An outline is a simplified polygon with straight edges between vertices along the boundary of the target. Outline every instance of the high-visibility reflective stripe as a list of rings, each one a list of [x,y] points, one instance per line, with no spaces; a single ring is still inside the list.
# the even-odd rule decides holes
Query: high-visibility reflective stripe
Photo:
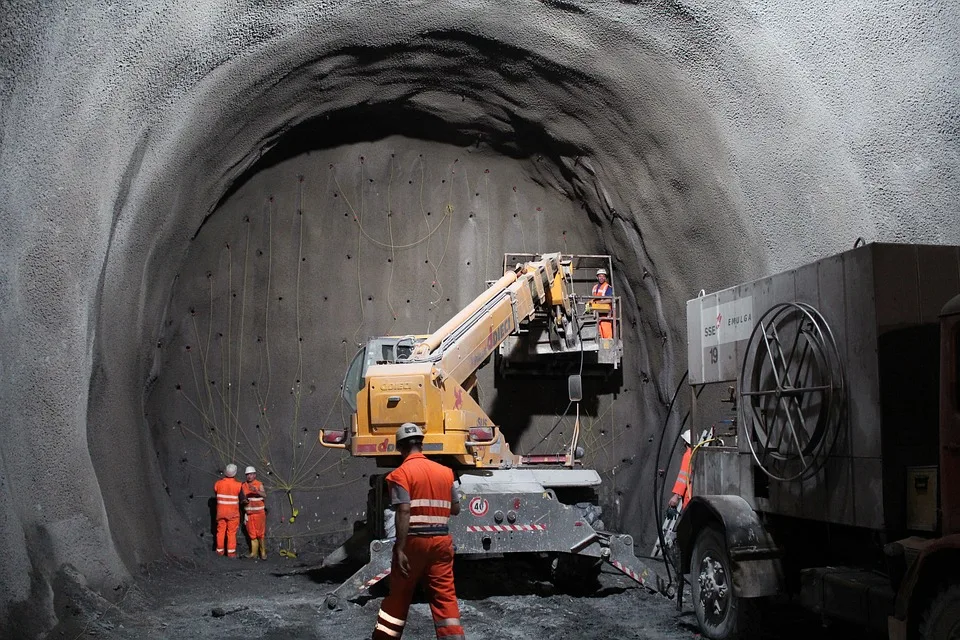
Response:
[[[265,499],[262,497],[257,497],[251,496],[247,499],[250,501],[261,501],[261,502]]]
[[[447,618],[443,619],[434,621],[436,627],[457,626],[461,626],[461,622],[459,618]]]
[[[410,503],[411,508],[420,507],[425,507],[450,508],[452,503],[448,500],[417,499],[413,499]]]
[[[218,499],[217,504],[231,506],[239,506],[237,502],[231,502],[219,501]]]
[[[221,554],[225,551],[224,550],[223,548],[218,548],[216,551]]]
[[[390,623],[396,626],[403,627],[405,626],[405,620],[400,619],[393,616],[380,609],[377,615],[385,621]]]
[[[264,511],[266,507],[262,506],[258,506],[260,507],[247,507],[246,510],[247,513],[258,511]]]
[[[219,494],[219,493],[215,495],[219,499],[223,499],[230,500],[235,502],[239,502],[239,497],[237,496],[226,494]]]
[[[400,637],[400,632],[389,628],[383,625],[378,622],[376,625],[375,629],[384,633],[392,637]]]
[[[410,524],[418,524],[422,523],[427,524],[447,524],[449,520],[449,517],[424,515],[411,515],[409,520]]]

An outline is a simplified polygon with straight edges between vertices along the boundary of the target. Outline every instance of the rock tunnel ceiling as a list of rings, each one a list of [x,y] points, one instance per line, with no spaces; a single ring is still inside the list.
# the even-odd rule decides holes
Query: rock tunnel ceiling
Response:
[[[550,222],[567,219],[568,249],[589,248],[616,256],[617,286],[631,314],[622,393],[602,398],[592,415],[610,448],[591,447],[607,474],[605,503],[620,516],[609,523],[635,533],[650,526],[651,495],[617,496],[651,483],[652,461],[621,466],[624,450],[636,454],[662,419],[665,402],[683,369],[683,300],[695,294],[801,264],[847,247],[857,238],[959,244],[956,134],[960,10],[947,2],[623,2],[459,3],[308,2],[115,4],[69,1],[5,5],[5,36],[0,43],[0,194],[1,425],[0,496],[11,507],[0,521],[0,538],[15,541],[0,576],[11,603],[0,607],[43,629],[54,625],[53,575],[69,563],[94,587],[114,585],[163,553],[155,538],[186,548],[197,543],[197,493],[229,455],[274,458],[313,520],[287,528],[296,536],[336,530],[356,515],[364,462],[338,463],[301,450],[326,420],[340,419],[333,400],[345,356],[343,340],[442,321],[475,292],[505,249],[551,249]],[[380,107],[387,110],[364,134],[347,130],[334,147],[265,167],[257,162],[302,122]],[[205,421],[256,429],[257,395],[267,389],[272,449],[262,457],[257,434],[237,433],[238,451],[209,446]],[[398,109],[443,125],[440,135],[410,138]],[[323,512],[307,487],[349,482]],[[417,184],[427,185],[431,224],[421,220]],[[339,199],[358,207],[362,191],[365,236]],[[65,499],[64,475],[84,490],[80,499]],[[491,226],[489,252],[482,224],[492,212],[506,217]],[[435,229],[420,245],[388,254],[383,246],[415,242]],[[267,348],[257,337],[272,340],[269,376],[260,374]],[[406,176],[407,184],[386,194],[391,175]],[[393,200],[403,229],[384,215]],[[540,425],[531,418],[520,443]],[[521,238],[512,212],[526,220]]]

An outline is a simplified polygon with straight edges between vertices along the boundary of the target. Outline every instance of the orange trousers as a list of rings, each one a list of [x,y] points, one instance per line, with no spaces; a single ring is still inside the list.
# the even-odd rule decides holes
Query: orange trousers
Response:
[[[228,518],[217,518],[217,525],[216,542],[217,548],[217,552],[220,556],[225,554],[230,557],[236,557],[236,536],[240,521],[239,516]]]
[[[452,538],[448,536],[412,536],[408,537],[405,551],[410,565],[409,577],[405,578],[401,575],[395,556],[391,567],[389,595],[384,599],[378,614],[377,624],[372,636],[373,640],[394,640],[402,635],[416,584],[422,583],[427,593],[438,640],[464,640],[464,631],[461,625],[459,609],[454,586],[453,566],[454,552]]]
[[[256,539],[265,537],[265,532],[266,514],[262,511],[247,514],[247,520],[245,524],[246,532],[251,539]]]
[[[599,337],[604,338],[613,338],[613,320],[609,317],[601,317],[598,320],[598,327]]]

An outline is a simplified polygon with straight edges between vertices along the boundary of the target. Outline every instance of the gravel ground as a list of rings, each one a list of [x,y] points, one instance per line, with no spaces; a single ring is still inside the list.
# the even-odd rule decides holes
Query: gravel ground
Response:
[[[213,639],[217,638],[276,639],[369,638],[383,594],[375,594],[358,603],[346,602],[337,611],[328,611],[323,604],[325,594],[337,585],[337,576],[310,569],[319,565],[321,555],[286,559],[275,555],[266,561],[206,557],[189,563],[177,561],[146,571],[138,584],[114,594],[112,603],[73,581],[59,603],[62,622],[49,638],[109,638],[113,639],[172,638]],[[601,589],[588,597],[557,592],[549,582],[539,580],[526,564],[489,561],[458,564],[456,572],[461,614],[467,638],[549,638],[553,640],[580,639],[680,639],[699,638],[693,613],[688,606],[678,613],[675,602],[644,590],[608,566],[601,576]],[[849,630],[827,630],[797,611],[777,615],[774,627],[761,635],[768,639],[864,637]],[[413,605],[404,638],[434,638],[429,606],[421,600]]]

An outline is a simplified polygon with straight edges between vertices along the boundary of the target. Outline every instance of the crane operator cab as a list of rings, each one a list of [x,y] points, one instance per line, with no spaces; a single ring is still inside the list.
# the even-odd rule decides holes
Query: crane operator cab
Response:
[[[409,335],[401,337],[380,337],[372,339],[355,355],[345,375],[341,388],[341,397],[354,414],[357,410],[357,395],[363,387],[367,369],[372,365],[392,364],[409,360],[415,347],[428,336],[417,336]]]
[[[561,255],[560,264],[565,277],[572,285],[572,316],[552,322],[546,310],[504,341],[497,351],[497,369],[500,376],[523,375],[559,375],[577,373],[587,376],[607,377],[618,369],[623,356],[621,298],[616,295],[611,257],[607,255]],[[536,258],[536,254],[514,254],[504,255],[504,269]]]

